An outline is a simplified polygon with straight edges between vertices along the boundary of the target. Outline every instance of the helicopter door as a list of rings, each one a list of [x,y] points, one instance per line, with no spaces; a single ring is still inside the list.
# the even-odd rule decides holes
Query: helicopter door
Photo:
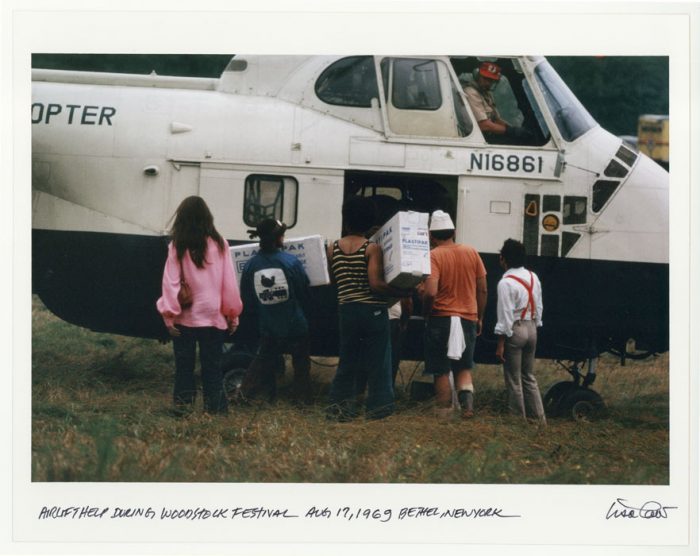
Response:
[[[457,221],[457,241],[472,245],[482,252],[498,253],[506,238],[519,238],[522,234],[522,220],[521,216],[522,190],[513,180],[499,179],[483,176],[460,176],[458,184]]]
[[[386,110],[387,127],[391,134],[430,137],[456,137],[465,136],[471,129],[471,123],[461,121],[466,118],[464,109],[456,112],[453,100],[454,88],[447,66],[439,60],[419,58],[382,58],[380,68],[385,98],[384,102]],[[456,99],[460,97],[457,91]]]
[[[528,255],[547,257],[566,257],[576,245],[578,253],[582,248],[587,252],[591,235],[585,233],[588,209],[588,200],[586,196],[573,195],[543,194],[528,191],[528,182],[477,176],[460,176],[458,194],[458,240],[474,245],[481,251],[495,253],[499,251],[505,239],[512,238],[523,240]],[[534,183],[531,191],[536,191],[542,185]]]

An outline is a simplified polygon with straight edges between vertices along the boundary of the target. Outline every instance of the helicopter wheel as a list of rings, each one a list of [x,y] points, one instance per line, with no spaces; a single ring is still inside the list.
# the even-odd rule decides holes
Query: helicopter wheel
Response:
[[[223,353],[221,365],[223,376],[224,391],[229,395],[234,394],[238,389],[242,383],[245,374],[253,359],[253,355],[247,352],[237,352]]]
[[[548,417],[558,417],[563,415],[566,411],[563,401],[577,387],[573,381],[561,381],[553,385],[548,389],[543,398],[543,405],[545,413]]]
[[[579,421],[589,421],[594,420],[603,416],[605,412],[605,405],[600,395],[594,391],[589,389],[578,389],[570,394],[564,401],[566,408],[566,412],[570,414],[573,419]]]

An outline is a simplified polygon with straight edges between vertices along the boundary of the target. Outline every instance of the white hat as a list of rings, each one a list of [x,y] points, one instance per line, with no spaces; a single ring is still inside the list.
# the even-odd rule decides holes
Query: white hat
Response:
[[[454,230],[455,227],[449,214],[441,210],[437,210],[432,213],[429,229],[430,231],[447,230]]]

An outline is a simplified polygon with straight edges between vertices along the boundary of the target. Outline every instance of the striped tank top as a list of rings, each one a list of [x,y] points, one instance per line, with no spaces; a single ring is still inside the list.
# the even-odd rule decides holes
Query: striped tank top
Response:
[[[354,303],[354,302],[386,306],[386,298],[370,292],[368,276],[368,267],[366,257],[366,251],[369,241],[365,242],[358,250],[351,254],[345,254],[340,248],[336,240],[333,245],[331,267],[337,287],[339,304]]]

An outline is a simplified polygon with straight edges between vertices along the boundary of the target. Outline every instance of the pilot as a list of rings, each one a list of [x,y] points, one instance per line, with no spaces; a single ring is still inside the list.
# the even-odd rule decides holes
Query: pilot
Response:
[[[479,67],[476,79],[466,84],[464,88],[465,94],[480,128],[488,142],[493,143],[516,144],[526,144],[532,137],[531,133],[525,128],[512,126],[502,119],[499,113],[491,90],[499,81],[501,77],[501,67],[492,62],[482,62]]]

